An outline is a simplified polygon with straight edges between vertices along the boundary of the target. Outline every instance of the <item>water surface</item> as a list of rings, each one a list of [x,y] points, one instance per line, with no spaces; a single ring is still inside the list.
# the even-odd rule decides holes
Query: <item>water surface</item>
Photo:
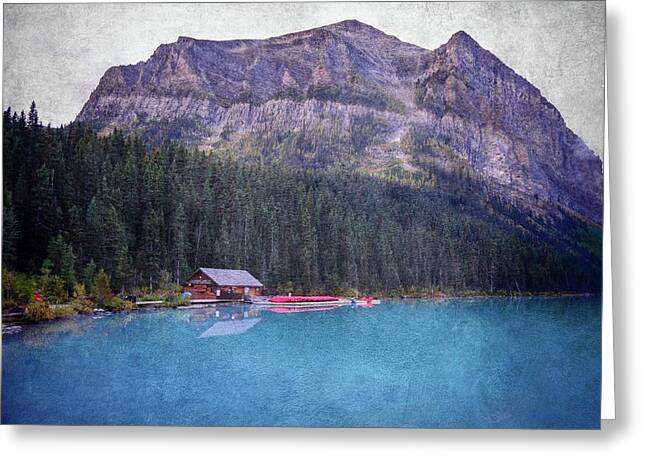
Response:
[[[285,314],[238,305],[201,309],[173,309],[101,316],[82,316],[60,321],[24,326],[20,332],[3,335],[2,423],[236,426],[348,426],[411,427],[598,428],[600,416],[600,300],[596,298],[567,298],[563,299],[499,299],[432,301],[387,301],[372,308],[351,307]]]

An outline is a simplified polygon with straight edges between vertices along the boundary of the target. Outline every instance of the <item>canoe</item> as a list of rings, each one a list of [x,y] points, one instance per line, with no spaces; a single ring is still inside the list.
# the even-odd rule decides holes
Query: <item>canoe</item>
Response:
[[[341,300],[337,297],[327,296],[276,296],[268,299],[267,298],[268,302],[277,303],[288,303],[321,302],[332,302]]]
[[[276,307],[298,308],[309,307],[340,306],[347,305],[345,306],[354,305],[368,306],[372,305],[373,301],[364,300],[340,299],[328,301],[293,301],[283,302],[271,301],[271,299],[265,300],[257,300],[253,301],[253,305]]]
[[[294,301],[280,302],[268,300],[260,300],[252,302],[255,305],[267,306],[280,307],[291,307],[295,308],[302,307],[325,306],[333,306],[348,305],[352,304],[352,300],[342,299],[332,301]]]
[[[286,307],[277,307],[273,306],[268,308],[269,311],[273,313],[298,313],[320,311],[326,311],[333,310],[340,307],[340,305],[336,305],[328,306],[330,305],[320,306],[308,306],[306,307],[296,307],[292,306]]]

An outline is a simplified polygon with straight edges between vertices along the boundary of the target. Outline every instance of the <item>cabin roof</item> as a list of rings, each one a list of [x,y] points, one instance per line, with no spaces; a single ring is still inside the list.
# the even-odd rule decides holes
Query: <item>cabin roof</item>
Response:
[[[211,268],[205,268],[201,267],[196,271],[201,271],[213,281],[217,284],[223,286],[261,287],[264,285],[259,281],[246,270],[219,269]]]

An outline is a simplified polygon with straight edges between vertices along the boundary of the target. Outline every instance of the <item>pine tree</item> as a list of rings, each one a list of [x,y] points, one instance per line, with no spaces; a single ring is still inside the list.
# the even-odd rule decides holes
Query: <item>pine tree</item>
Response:
[[[32,101],[28,115],[27,124],[30,128],[35,128],[40,126],[40,122],[39,120],[37,108],[35,102],[36,101]]]
[[[188,243],[187,228],[186,229],[187,220],[182,203],[180,202],[175,212],[172,227],[172,239],[171,250],[174,262],[174,279],[177,284],[181,283],[185,276],[189,274],[190,269],[188,265],[186,256],[190,248]]]
[[[114,286],[119,289],[123,288],[127,282],[129,267],[128,246],[123,222],[112,202],[105,179],[103,179],[96,196],[92,200],[88,208],[87,217],[87,225],[85,245],[86,249],[86,257],[95,261],[99,267],[105,268]]]
[[[109,278],[106,272],[102,268],[97,274],[94,280],[92,287],[92,293],[96,300],[97,306],[101,307],[105,307],[107,302],[113,297],[112,291],[111,291]]]
[[[13,207],[11,193],[5,191],[3,198],[2,242],[2,266],[6,269],[16,269],[17,244],[20,234],[17,217],[14,212]]]
[[[86,291],[91,293],[92,288],[97,272],[97,268],[96,264],[94,260],[90,260],[84,268],[82,275],[82,280]]]
[[[52,273],[61,277],[68,291],[70,293],[76,280],[75,271],[75,257],[71,246],[66,243],[60,233],[57,236],[51,239],[48,245],[48,254],[47,259],[50,263]]]
[[[142,275],[142,280],[152,289],[157,283],[160,273],[163,269],[162,253],[165,253],[162,241],[162,235],[163,227],[159,213],[149,205],[144,218],[140,243],[137,254],[137,265]]]

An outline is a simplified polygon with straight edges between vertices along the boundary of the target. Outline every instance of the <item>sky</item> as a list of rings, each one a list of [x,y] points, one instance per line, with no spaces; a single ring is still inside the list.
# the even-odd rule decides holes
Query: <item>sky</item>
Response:
[[[597,1],[567,2],[554,1],[516,2],[396,2],[215,3],[3,4],[3,108],[27,109],[32,100],[36,101],[42,121],[54,125],[64,124],[73,120],[109,66],[129,64],[147,60],[160,44],[174,42],[180,36],[214,40],[264,38],[312,28],[348,19],[356,19],[418,46],[433,49],[446,42],[454,32],[462,30],[541,90],[542,94],[558,108],[568,125],[600,157],[603,149],[604,110],[605,3]]]

